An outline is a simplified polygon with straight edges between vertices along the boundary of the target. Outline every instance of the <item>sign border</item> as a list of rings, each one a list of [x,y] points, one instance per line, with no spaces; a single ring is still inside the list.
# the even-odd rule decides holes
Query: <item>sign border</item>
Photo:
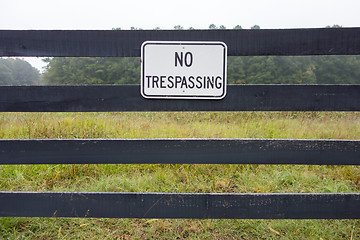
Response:
[[[218,41],[146,41],[142,43],[141,48],[141,87],[140,91],[142,96],[147,99],[206,99],[221,100],[226,96],[227,92],[227,46],[224,42]],[[191,95],[186,96],[172,95],[146,95],[144,91],[144,87],[145,81],[144,77],[145,63],[144,59],[145,55],[144,49],[147,44],[162,45],[220,45],[223,47],[224,55],[223,64],[224,62],[223,69],[223,93],[219,96],[210,96],[212,95],[207,96]]]

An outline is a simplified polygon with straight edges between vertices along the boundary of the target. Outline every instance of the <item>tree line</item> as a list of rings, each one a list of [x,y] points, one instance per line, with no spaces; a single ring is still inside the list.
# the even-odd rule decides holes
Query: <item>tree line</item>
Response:
[[[228,57],[228,83],[231,84],[360,84],[360,56],[260,56],[246,57],[241,56],[237,57]],[[62,84],[140,84],[140,58],[136,57],[120,58],[114,58],[96,57],[76,58],[70,57],[68,58],[56,58],[48,59],[48,65],[46,70],[43,75],[43,80],[45,84],[55,85]]]

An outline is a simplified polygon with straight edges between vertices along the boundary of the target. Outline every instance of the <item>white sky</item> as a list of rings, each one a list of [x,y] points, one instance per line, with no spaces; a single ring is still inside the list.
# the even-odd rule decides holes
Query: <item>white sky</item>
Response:
[[[181,0],[177,1],[165,0],[104,0],[100,1],[80,0],[63,0],[59,1],[45,0],[0,0],[0,29],[52,29],[88,29],[109,30],[113,28],[129,29],[135,27],[146,29],[152,29],[156,27],[163,29],[172,29],[176,25],[182,25],[185,29],[192,27],[199,29],[207,29],[210,24],[223,25],[230,29],[237,25],[248,28],[256,24],[263,28],[313,28],[336,24],[346,27],[360,27],[360,0],[248,0],[244,1],[238,0]],[[43,66],[40,59],[34,59],[29,60],[37,69]]]

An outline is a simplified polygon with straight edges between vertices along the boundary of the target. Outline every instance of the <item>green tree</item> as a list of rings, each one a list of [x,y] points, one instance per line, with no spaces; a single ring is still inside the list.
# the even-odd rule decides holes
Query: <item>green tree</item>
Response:
[[[5,59],[0,59],[0,85],[40,85],[40,74],[38,70],[30,65],[27,61],[16,58],[17,59],[10,58]]]
[[[327,25],[326,28],[342,28],[342,26],[340,25],[334,24],[333,26]]]
[[[27,62],[23,60],[19,59],[10,59],[11,64],[12,66],[14,78],[16,79],[19,84],[26,85],[38,85],[40,80],[40,75],[38,70],[33,67]]]
[[[208,28],[212,30],[217,29],[216,25],[214,24],[210,24]]]
[[[183,30],[184,29],[183,26],[179,25],[175,25],[174,28],[174,30]]]
[[[227,70],[228,83],[233,84],[245,84],[247,83],[245,79],[246,79],[245,71],[244,69],[245,65],[242,57],[228,57],[228,72]]]
[[[43,76],[45,84],[55,85],[62,84],[124,84],[139,83],[140,79],[140,58],[102,58],[98,57],[94,58],[87,57],[75,58],[77,57],[61,58],[58,57],[47,60],[49,63],[46,71]]]
[[[360,60],[359,56],[313,56],[312,58],[315,67],[314,71],[316,75],[318,85],[319,84],[360,84]]]
[[[13,74],[10,68],[7,67],[6,64],[3,64],[3,59],[0,59],[0,85],[15,85],[19,84],[15,82]]]

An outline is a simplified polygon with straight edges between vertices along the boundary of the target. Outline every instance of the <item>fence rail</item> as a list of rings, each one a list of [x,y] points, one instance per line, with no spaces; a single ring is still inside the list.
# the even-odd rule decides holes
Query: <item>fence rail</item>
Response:
[[[50,140],[49,140],[32,140],[0,140],[0,164],[157,164],[161,163],[172,164],[288,164],[293,165],[297,164],[316,165],[360,165],[360,140],[302,140],[256,139],[119,139],[115,140],[105,139]]]
[[[351,219],[359,218],[360,212],[359,204],[360,200],[360,194],[351,194],[347,193],[337,194],[224,194],[208,193],[204,194],[198,193],[135,193],[87,192],[74,192],[70,193],[58,192],[0,192],[0,206],[7,206],[0,208],[0,216],[27,217],[68,217],[117,218],[196,218],[200,219],[209,218],[234,219],[239,218],[254,219],[258,218],[269,219],[325,219],[329,218],[336,219],[342,218]]]
[[[263,219],[360,218],[360,193],[314,193],[310,194],[290,193],[233,194],[219,193],[128,193],[54,192],[23,192],[1,191],[0,196],[0,216],[53,217],[112,217],[135,218],[254,218]],[[297,164],[320,165],[360,165],[360,140],[223,139],[125,139],[18,140],[0,140],[0,164],[113,164],[136,163],[227,164]],[[229,85],[226,97],[222,100],[149,100],[141,97],[139,86],[122,85],[100,86],[0,86],[0,112],[65,112],[140,111],[360,111],[360,85]],[[142,31],[66,31],[0,30],[0,56],[14,56],[139,57],[142,42],[151,40],[164,41],[224,41],[228,47],[228,54],[232,56],[301,55],[360,55],[360,28],[327,28],[320,29],[240,30]]]
[[[90,85],[86,86],[0,86],[0,111],[7,112],[90,112],[123,111],[360,111],[360,85],[228,85],[226,98],[222,100],[164,100],[158,99],[154,100],[144,99],[140,94],[140,87],[136,85],[103,85],[93,86]]]
[[[151,40],[160,41],[223,41],[228,45],[228,56],[293,55],[339,55],[360,54],[360,28],[323,28],[319,29],[269,29],[247,30],[142,30],[138,31],[128,30],[117,31],[113,30],[102,31],[92,30],[61,30],[56,31],[50,30],[0,30],[0,56],[46,56],[50,57],[55,56],[67,57],[74,56],[109,57],[136,57],[140,56],[140,47],[143,42]]]

